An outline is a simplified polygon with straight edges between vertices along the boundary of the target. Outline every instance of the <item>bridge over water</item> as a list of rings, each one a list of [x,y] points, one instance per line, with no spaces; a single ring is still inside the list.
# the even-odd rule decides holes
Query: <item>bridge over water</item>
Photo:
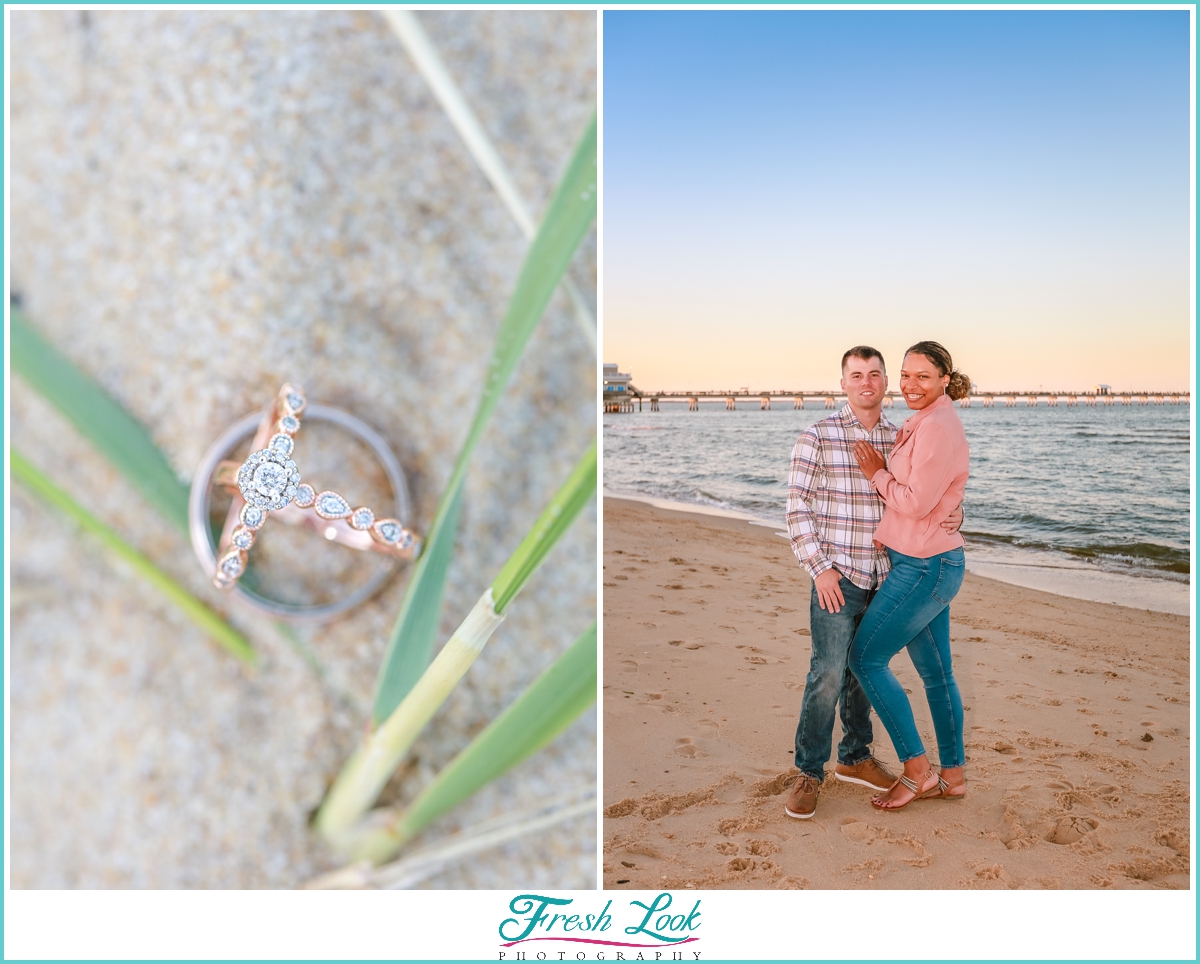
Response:
[[[628,391],[607,393],[603,403],[605,412],[642,412],[645,405],[651,412],[658,411],[663,403],[687,404],[690,411],[698,411],[701,401],[724,400],[726,410],[737,410],[739,401],[750,403],[757,401],[760,410],[771,410],[772,401],[791,401],[793,409],[822,406],[826,409],[836,409],[846,402],[846,394],[840,391],[779,390],[775,391],[725,390],[643,391],[631,385]],[[1109,391],[976,391],[958,402],[959,407],[996,407],[997,403],[1004,407],[1038,407],[1044,402],[1047,407],[1084,405],[1089,406],[1190,404],[1190,392],[1136,391]],[[890,408],[902,397],[900,392],[892,391],[885,394],[883,407]]]

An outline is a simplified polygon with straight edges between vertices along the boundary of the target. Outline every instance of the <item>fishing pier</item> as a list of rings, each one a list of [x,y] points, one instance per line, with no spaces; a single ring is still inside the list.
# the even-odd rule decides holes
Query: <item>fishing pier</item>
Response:
[[[751,391],[745,388],[734,391],[727,390],[643,391],[626,381],[621,391],[605,391],[603,403],[605,413],[658,411],[663,404],[687,404],[689,411],[699,411],[701,401],[724,401],[726,411],[732,411],[757,402],[759,410],[771,410],[773,401],[777,404],[790,402],[792,409],[816,408],[835,409],[845,403],[846,395],[840,391]],[[973,391],[971,395],[958,401],[959,407],[1028,407],[1089,406],[1190,404],[1190,392],[1134,391],[1114,391],[1106,389],[1086,392],[1072,391]],[[885,394],[883,408],[891,408],[902,395],[896,390]]]

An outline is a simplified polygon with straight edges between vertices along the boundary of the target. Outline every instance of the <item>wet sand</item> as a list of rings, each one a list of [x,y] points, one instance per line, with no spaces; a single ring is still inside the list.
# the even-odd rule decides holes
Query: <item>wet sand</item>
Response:
[[[1180,888],[1190,885],[1189,618],[1073,599],[970,575],[952,607],[952,651],[965,709],[968,794],[962,801],[925,800],[893,814],[873,810],[868,789],[826,778],[815,817],[802,821],[786,817],[782,805],[793,778],[793,739],[809,664],[809,581],[784,541],[770,528],[607,497],[604,502],[604,887],[609,888],[1019,889]],[[914,709],[925,744],[936,751],[923,690],[903,652],[892,666],[914,697]],[[896,770],[896,752],[875,716],[875,755]]]

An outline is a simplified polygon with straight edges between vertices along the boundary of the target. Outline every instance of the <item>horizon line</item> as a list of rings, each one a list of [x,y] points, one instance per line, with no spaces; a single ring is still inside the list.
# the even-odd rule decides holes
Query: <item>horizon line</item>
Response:
[[[630,383],[628,391],[605,393],[647,396],[658,395],[687,395],[755,397],[770,396],[803,397],[846,396],[846,392],[840,388],[833,390],[752,389],[743,386],[736,389],[722,389],[667,388],[652,390],[640,389]],[[990,389],[973,386],[970,395],[1025,396],[1081,396],[1104,397],[1169,395],[1167,396],[1190,396],[1191,389],[1144,388],[1134,389],[1118,389],[1107,385],[1105,391],[1097,391],[1095,387],[1088,389]],[[887,390],[883,397],[903,397],[903,393],[898,390]]]

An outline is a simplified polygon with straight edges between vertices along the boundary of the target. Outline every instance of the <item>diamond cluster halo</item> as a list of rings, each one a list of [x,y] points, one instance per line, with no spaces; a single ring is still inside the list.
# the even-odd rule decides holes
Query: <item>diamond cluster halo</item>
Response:
[[[296,496],[301,477],[296,463],[291,457],[294,446],[293,437],[300,427],[299,416],[307,405],[303,391],[287,383],[280,391],[272,407],[269,420],[274,422],[274,431],[265,448],[252,452],[237,470],[236,483],[245,503],[238,515],[239,525],[230,533],[228,549],[218,560],[213,582],[217,588],[230,589],[245,572],[248,552],[270,511],[285,508]]]
[[[231,589],[246,572],[248,555],[270,513],[286,509],[281,520],[290,524],[302,524],[355,549],[368,549],[411,561],[419,556],[423,542],[396,518],[378,518],[368,506],[356,506],[334,490],[319,490],[303,481],[294,457],[295,441],[307,403],[303,390],[285,383],[263,417],[253,443],[255,449],[242,463],[220,462],[219,483],[232,489],[235,484],[244,502],[236,514],[236,524],[222,540],[212,583],[219,589]]]
[[[271,448],[252,453],[242,465],[238,472],[238,486],[246,502],[267,510],[278,510],[290,503],[297,492],[300,475],[295,461],[290,458],[290,443],[286,454]]]

